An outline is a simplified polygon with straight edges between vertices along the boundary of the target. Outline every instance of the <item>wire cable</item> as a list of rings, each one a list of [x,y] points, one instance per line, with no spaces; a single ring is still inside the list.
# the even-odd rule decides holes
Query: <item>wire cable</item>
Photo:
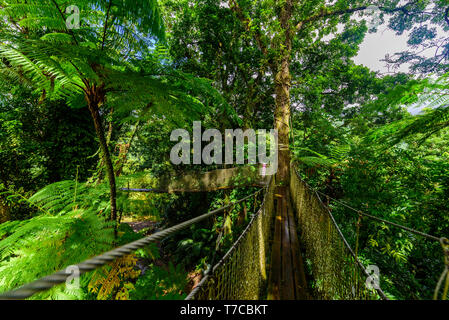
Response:
[[[253,197],[265,189],[262,188],[254,193],[230,204],[179,224],[156,233],[136,241],[127,244],[92,258],[73,266],[68,267],[51,275],[42,278],[18,288],[0,295],[0,300],[9,300],[26,299],[39,292],[45,291],[65,282],[72,276],[74,269],[78,268],[80,275],[92,271],[113,261],[118,258],[120,258],[148,245],[149,243],[160,240],[176,233],[196,223],[206,219],[250,198]]]

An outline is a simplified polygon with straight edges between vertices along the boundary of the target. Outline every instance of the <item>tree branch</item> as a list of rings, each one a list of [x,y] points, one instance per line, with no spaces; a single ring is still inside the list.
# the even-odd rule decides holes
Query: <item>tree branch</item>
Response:
[[[109,5],[107,11],[103,33],[103,37],[102,41],[101,50],[105,49],[104,48],[106,37],[107,29],[108,25],[108,21],[110,13],[110,12],[112,5],[112,0],[110,0],[109,3]]]
[[[444,14],[444,19],[448,25],[449,27],[449,7],[447,7]]]
[[[298,32],[302,27],[308,23],[319,20],[319,19],[326,18],[334,16],[357,12],[366,10],[366,9],[371,6],[367,5],[358,7],[343,9],[333,11],[329,11],[325,9],[318,13],[296,24],[296,32]],[[409,15],[409,10],[406,8],[412,3],[408,3],[403,6],[399,7],[393,9],[381,6],[376,6],[379,10],[384,12],[391,13],[401,11],[405,14]]]
[[[59,6],[55,0],[52,0],[52,2],[55,6],[58,11],[59,11],[61,18],[63,22],[64,24],[65,22],[65,18],[63,13]],[[74,34],[71,30],[67,29],[68,32],[72,37],[77,45],[78,45],[78,42]]]
[[[240,7],[236,1],[237,0],[229,0],[229,6],[232,11],[236,14],[239,19],[243,24],[247,32],[251,32],[250,26],[251,20],[245,17]],[[265,45],[262,40],[262,35],[259,30],[257,30],[254,35],[257,44],[260,49],[264,55],[267,55],[268,51],[267,47]]]

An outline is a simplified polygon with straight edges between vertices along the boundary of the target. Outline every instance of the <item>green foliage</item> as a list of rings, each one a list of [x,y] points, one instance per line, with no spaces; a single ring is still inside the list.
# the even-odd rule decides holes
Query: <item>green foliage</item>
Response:
[[[131,0],[113,4],[109,1],[84,1],[77,4],[82,12],[90,12],[83,15],[83,21],[88,27],[66,30],[64,17],[59,14],[62,1],[47,1],[35,1],[25,4],[20,1],[8,3],[2,11],[3,15],[13,20],[18,19],[18,24],[24,23],[37,33],[31,37],[24,35],[24,31],[17,32],[12,24],[0,37],[0,54],[6,79],[27,81],[50,98],[65,98],[70,106],[76,108],[82,107],[94,98],[92,94],[100,95],[105,94],[100,103],[106,102],[106,107],[115,109],[121,116],[122,121],[135,119],[135,110],[141,110],[140,115],[151,114],[163,115],[176,123],[182,122],[184,117],[197,117],[212,107],[220,112],[232,114],[232,110],[223,99],[210,85],[209,81],[176,71],[171,66],[166,52],[158,45],[154,51],[154,35],[163,36],[162,18],[155,0],[145,0],[136,6]],[[99,88],[105,88],[104,92],[90,92],[93,85]],[[71,40],[62,46],[56,39]],[[41,19],[42,14],[49,15],[49,19]],[[33,8],[29,12],[24,8]]]
[[[96,211],[99,214],[107,217],[110,211],[109,194],[109,187],[106,181],[100,184],[94,184],[87,182],[80,182],[71,180],[67,180],[48,185],[31,196],[28,200],[31,204],[39,209],[43,213],[47,213],[60,216],[64,215],[78,208],[82,208]],[[158,215],[157,209],[162,207],[168,202],[167,195],[150,194],[142,196],[138,198],[125,192],[119,191],[117,198],[117,206],[119,211],[128,215],[149,215],[154,214],[156,218]],[[139,187],[139,181],[145,181],[144,177],[149,175],[149,173],[141,173],[132,175],[120,176],[117,182],[118,186],[123,188],[132,187]],[[149,208],[145,207],[152,206]]]
[[[77,208],[90,208],[98,212],[103,213],[108,210],[110,205],[108,199],[108,187],[105,183],[94,187],[80,182],[70,180],[59,182],[49,185],[35,193],[30,199],[32,203],[37,205],[44,210],[48,211],[52,214],[61,216],[66,214]]]
[[[160,2],[165,12],[167,24],[168,41],[170,45],[170,51],[177,69],[213,80],[213,84],[219,91],[242,119],[228,124],[219,117],[210,118],[214,127],[221,127],[239,124],[248,127],[262,128],[271,127],[272,121],[271,109],[274,102],[272,96],[272,80],[265,75],[263,63],[265,58],[261,55],[260,50],[254,45],[238,19],[230,9],[213,0],[201,0],[196,2],[195,6],[191,6],[189,1],[177,1],[165,0]],[[263,114],[261,123],[256,115],[258,112]]]
[[[207,269],[208,265],[217,263],[220,256],[222,256],[231,246],[247,225],[253,215],[259,207],[261,199],[261,194],[257,199],[251,198],[244,202],[234,206],[222,214],[216,216],[213,220],[193,225],[188,229],[180,232],[163,242],[163,251],[170,252],[174,262],[198,270],[203,270]],[[181,195],[173,199],[166,211],[164,217],[169,225],[174,225],[215,209],[220,208],[238,200],[256,191],[256,189],[250,188],[246,189],[236,189],[229,191],[222,191],[212,192],[205,194],[189,194]]]
[[[403,140],[408,137],[420,135],[419,139],[422,142],[433,135],[448,127],[449,127],[449,92],[448,94],[449,85],[448,80],[449,74],[445,74],[434,81],[425,79],[419,83],[412,86],[410,90],[403,92],[401,102],[420,107],[425,111],[413,118],[409,118],[405,119],[401,122],[391,124],[394,128],[395,133],[387,137],[389,144],[395,144]]]
[[[11,221],[0,225],[0,274],[0,291],[2,292],[10,290],[79,262],[110,249],[113,241],[113,228],[92,210],[76,209],[63,216],[56,216],[42,215],[23,221]],[[34,296],[34,298],[57,298],[59,294],[67,294],[65,287],[57,287],[49,291]],[[77,298],[81,298],[77,292]]]
[[[98,155],[94,132],[86,105],[97,107],[101,118],[97,126],[110,129],[105,137],[116,170],[118,188],[152,186],[156,178],[168,173],[178,177],[191,168],[171,166],[168,157],[171,146],[168,137],[174,128],[191,128],[192,120],[201,120],[204,128],[272,128],[275,97],[276,75],[283,59],[288,60],[291,78],[288,82],[292,107],[292,160],[299,164],[309,183],[361,210],[439,236],[445,236],[449,227],[447,199],[449,195],[448,159],[447,39],[438,39],[435,26],[448,30],[445,1],[408,1],[405,6],[394,1],[378,1],[390,18],[388,27],[399,33],[410,31],[409,50],[386,58],[391,65],[412,64],[412,72],[444,74],[437,80],[415,79],[413,74],[380,75],[352,62],[368,30],[365,21],[356,20],[344,10],[367,4],[363,1],[298,1],[286,11],[285,0],[231,1],[229,5],[213,0],[186,1],[156,0],[133,1],[81,0],[76,3],[82,12],[80,29],[68,29],[66,23],[65,0],[0,0],[0,221],[10,220],[0,225],[0,291],[6,291],[116,246],[141,238],[146,231],[135,234],[127,224],[120,225],[117,239],[113,239],[111,225],[103,220],[111,212],[110,187],[105,181],[104,158],[93,173]],[[208,221],[195,225],[160,243],[141,250],[81,278],[82,290],[72,293],[60,287],[35,297],[49,298],[120,299],[179,299],[185,297],[187,271],[205,269],[227,250],[249,221],[261,202],[251,199]],[[363,220],[358,238],[355,226],[358,217],[332,201],[331,208],[352,246],[359,240],[358,253],[363,264],[376,264],[381,268],[383,289],[393,298],[427,298],[441,264],[438,246],[404,232]],[[211,193],[166,195],[118,193],[117,205],[120,217],[150,218],[159,222],[158,228],[174,225],[245,196],[253,190],[236,190]],[[432,58],[422,57],[417,50],[421,47],[440,48]],[[410,115],[403,106],[427,107],[421,115]],[[142,276],[136,268],[137,258],[151,265]],[[206,171],[212,167],[198,165],[193,170]],[[303,23],[296,32],[287,28]],[[285,13],[291,14],[287,22],[282,19]],[[167,268],[159,266],[165,260],[169,261]]]
[[[299,162],[299,163],[307,166],[316,167],[322,166],[325,167],[330,167],[334,164],[336,163],[334,159],[330,159],[325,156],[307,148],[301,148],[299,147],[294,149],[294,160]],[[301,153],[305,153],[303,152],[313,154],[316,156],[311,156],[301,155]]]
[[[95,147],[91,144],[94,133],[93,127],[84,120],[89,116],[87,110],[71,110],[62,100],[39,102],[39,96],[35,94],[28,88],[22,88],[6,82],[0,84],[0,186],[0,191],[6,189],[14,193],[22,194],[27,197],[47,184],[62,180],[77,178],[83,180],[87,178],[96,160],[88,157],[95,152]],[[14,201],[7,201],[3,198],[8,203],[11,219],[27,218],[32,213],[29,208]]]
[[[138,279],[134,286],[135,290],[131,291],[130,296],[131,299],[140,300],[183,300],[188,295],[184,291],[187,285],[187,275],[182,265],[174,265],[170,262],[167,268],[159,267],[154,265],[150,265],[148,270]]]
[[[422,143],[416,143],[415,136],[419,139],[419,135],[411,136],[396,146],[368,143],[352,133],[351,139],[351,146],[344,159],[334,168],[317,168],[315,173],[304,171],[309,174],[307,181],[320,187],[322,191],[349,204],[353,207],[375,216],[401,224],[439,237],[446,236],[449,229],[446,200],[448,189],[448,167],[447,128],[439,134],[434,134]],[[430,299],[441,269],[441,249],[438,244],[407,232],[363,218],[360,230],[359,245],[359,257],[368,264],[375,264],[381,269],[382,289],[395,299]],[[330,200],[332,211],[352,247],[355,248],[357,215],[358,214]],[[379,125],[379,130],[386,127]],[[411,122],[416,118],[410,117]]]

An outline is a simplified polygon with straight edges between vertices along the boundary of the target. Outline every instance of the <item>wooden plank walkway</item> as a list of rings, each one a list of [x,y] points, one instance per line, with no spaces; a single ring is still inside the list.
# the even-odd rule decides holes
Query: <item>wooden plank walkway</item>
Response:
[[[300,252],[300,248],[294,216],[290,200],[288,187],[277,187],[275,193],[276,211],[274,233],[272,246],[271,267],[267,298],[270,300],[303,300],[308,299],[306,278],[305,277],[304,266]]]

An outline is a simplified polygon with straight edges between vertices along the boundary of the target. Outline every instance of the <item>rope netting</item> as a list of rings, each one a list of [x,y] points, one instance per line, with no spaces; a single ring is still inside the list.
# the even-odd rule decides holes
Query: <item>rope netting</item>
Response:
[[[222,258],[206,271],[202,279],[186,299],[207,300],[254,300],[266,298],[267,280],[267,260],[270,255],[270,239],[275,210],[274,205],[274,194],[275,184],[274,177],[266,187],[244,198],[225,206],[105,253],[76,265],[81,274],[86,273],[128,254],[153,242],[167,237],[196,223],[210,218],[252,198],[263,192],[263,202],[241,234]],[[301,246],[305,252],[306,264],[309,268],[313,282],[309,287],[309,292],[315,299],[334,300],[355,300],[388,299],[375,280],[377,280],[357,258],[357,244],[354,252],[336,222],[332,214],[322,200],[319,193],[308,186],[300,177],[292,165],[290,175],[290,190],[291,198],[298,224]],[[9,292],[0,294],[0,299],[25,299],[38,292],[47,290],[56,285],[66,282],[71,273],[65,269]],[[443,297],[447,293],[449,285],[449,242],[444,238],[438,238],[398,225],[400,227],[412,232],[441,241],[445,254],[445,270],[439,279],[436,294],[443,288]]]
[[[386,272],[387,278],[386,283],[388,292],[393,296],[409,299],[431,299],[429,287],[431,282],[436,281],[435,266],[440,264],[440,251],[434,251],[439,247],[443,248],[444,269],[434,290],[433,299],[447,299],[447,295],[449,290],[449,240],[444,237],[439,237],[405,226],[401,224],[378,217],[359,210],[344,202],[336,199],[312,187],[305,182],[304,183],[308,189],[316,193],[317,197],[326,201],[325,207],[330,213],[331,208],[335,209],[339,207],[353,215],[343,215],[344,225],[353,225],[355,222],[356,232],[349,232],[348,237],[355,246],[354,252],[357,257],[361,247],[360,238],[361,234],[360,229],[365,225],[378,225],[383,232],[387,231],[395,234],[400,237],[405,234],[401,231],[406,231],[406,238],[414,242],[413,246],[417,249],[406,258],[400,255],[397,250],[391,249],[390,241],[381,250],[377,250],[377,262],[383,264],[388,263],[391,267],[391,263],[395,263],[397,268],[392,272],[391,270]],[[408,277],[415,273],[417,269],[422,269],[425,264],[430,270],[425,277],[425,282]],[[380,246],[375,239],[371,244],[371,255],[375,252],[372,247]],[[380,256],[388,254],[394,259],[389,261]],[[408,263],[413,262],[406,269],[403,262]],[[413,285],[418,294],[411,289],[409,285]],[[425,253],[418,252],[426,247]],[[442,285],[442,281],[446,281],[444,288]],[[332,210],[332,216],[336,213]],[[443,289],[440,296],[441,287]],[[332,207],[329,205],[332,201]],[[387,248],[391,250],[389,253]]]
[[[253,217],[243,232],[237,240],[218,263],[205,272],[205,276],[185,300],[254,300],[263,298],[266,293],[267,275],[267,268],[266,263],[269,252],[269,240],[271,225],[273,221],[274,213],[274,203],[273,199],[274,189],[274,179],[272,179],[266,189],[262,205]]]
[[[310,289],[312,294],[316,299],[335,300],[360,300],[387,299],[384,293],[376,284],[372,285],[374,280],[356,256],[352,250],[330,212],[325,207],[317,193],[307,187],[292,165],[290,177],[290,191],[298,222],[302,247],[305,251],[306,263],[310,266],[314,284]],[[371,284],[371,289],[367,287],[367,282]]]
[[[39,292],[45,291],[65,282],[71,277],[74,269],[79,270],[78,276],[94,270],[107,264],[117,259],[125,256],[134,252],[138,249],[143,248],[153,242],[158,241],[177,233],[182,230],[196,223],[203,221],[216,215],[222,213],[236,205],[254,197],[264,190],[260,189],[252,194],[225,206],[163,230],[143,238],[114,249],[107,252],[84,261],[76,265],[71,266],[45,277],[39,279],[8,292],[0,293],[0,300],[5,300],[26,299]]]

